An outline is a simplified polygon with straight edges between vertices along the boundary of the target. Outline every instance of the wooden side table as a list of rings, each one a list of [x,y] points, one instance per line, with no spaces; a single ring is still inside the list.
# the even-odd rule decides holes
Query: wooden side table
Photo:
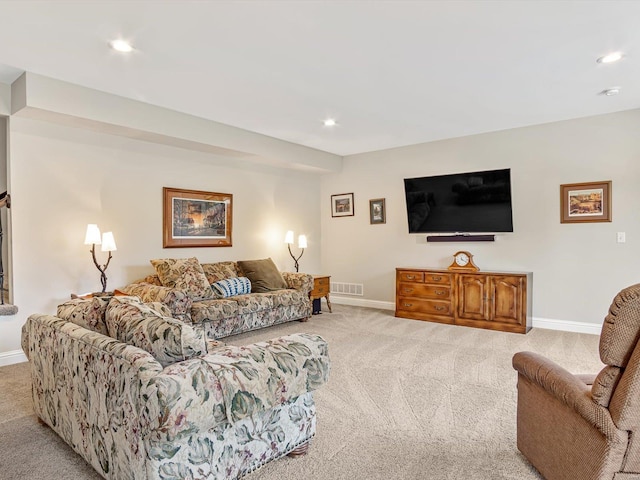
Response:
[[[314,275],[314,285],[313,289],[310,294],[310,300],[312,303],[312,309],[313,307],[313,301],[317,299],[320,300],[324,297],[326,300],[330,313],[332,313],[332,309],[330,299],[330,276],[318,275]],[[317,314],[320,313],[320,308],[317,309],[313,308],[313,314]]]

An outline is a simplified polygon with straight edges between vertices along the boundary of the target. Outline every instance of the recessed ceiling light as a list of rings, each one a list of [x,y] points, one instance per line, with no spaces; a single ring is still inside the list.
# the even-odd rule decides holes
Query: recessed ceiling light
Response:
[[[325,120],[324,123],[325,126],[330,127],[337,125],[337,124],[336,120],[332,118],[329,118]]]
[[[599,93],[606,96],[612,96],[616,95],[620,93],[620,87],[614,87],[612,88],[603,90],[603,91]]]
[[[622,59],[624,55],[622,52],[611,52],[613,53],[608,54],[597,59],[598,64],[599,63],[612,63],[618,61]]]
[[[128,42],[120,39],[118,40],[111,41],[109,45],[115,50],[122,53],[128,53],[132,51],[133,51],[133,49],[132,45]]]

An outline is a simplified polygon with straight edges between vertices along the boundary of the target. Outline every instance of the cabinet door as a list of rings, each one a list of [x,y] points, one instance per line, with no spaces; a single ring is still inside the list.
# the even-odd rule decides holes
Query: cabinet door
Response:
[[[487,275],[472,275],[460,274],[458,280],[458,317],[463,319],[482,320],[488,319],[488,303],[487,299],[488,287]]]
[[[494,276],[490,278],[491,292],[491,315],[490,319],[493,321],[514,324],[521,324],[522,320],[524,299],[524,277],[514,276]]]

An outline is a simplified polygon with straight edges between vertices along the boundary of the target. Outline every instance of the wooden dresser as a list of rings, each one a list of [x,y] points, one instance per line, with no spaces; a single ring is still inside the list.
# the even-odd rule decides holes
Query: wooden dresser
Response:
[[[531,304],[532,272],[460,272],[445,270],[406,268],[396,268],[396,304],[395,315],[398,317],[476,327],[518,333],[527,333],[531,327],[532,308]]]

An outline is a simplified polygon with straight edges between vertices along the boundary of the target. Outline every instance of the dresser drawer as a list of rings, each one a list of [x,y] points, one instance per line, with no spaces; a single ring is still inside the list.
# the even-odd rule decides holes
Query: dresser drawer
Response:
[[[424,284],[399,283],[397,295],[401,296],[420,297],[425,297],[431,299],[438,299],[449,300],[451,297],[451,289],[449,286],[445,286]]]
[[[415,282],[422,283],[424,280],[424,272],[404,271],[400,271],[398,274],[399,280],[402,282]]]
[[[443,301],[403,297],[399,297],[396,306],[397,310],[427,314],[446,316],[453,316],[452,305],[450,301]]]
[[[449,273],[429,272],[424,272],[424,283],[432,284],[445,285],[452,285],[452,280],[453,276]]]
[[[311,293],[311,297],[323,297],[330,293],[330,277],[314,277],[314,287]]]

